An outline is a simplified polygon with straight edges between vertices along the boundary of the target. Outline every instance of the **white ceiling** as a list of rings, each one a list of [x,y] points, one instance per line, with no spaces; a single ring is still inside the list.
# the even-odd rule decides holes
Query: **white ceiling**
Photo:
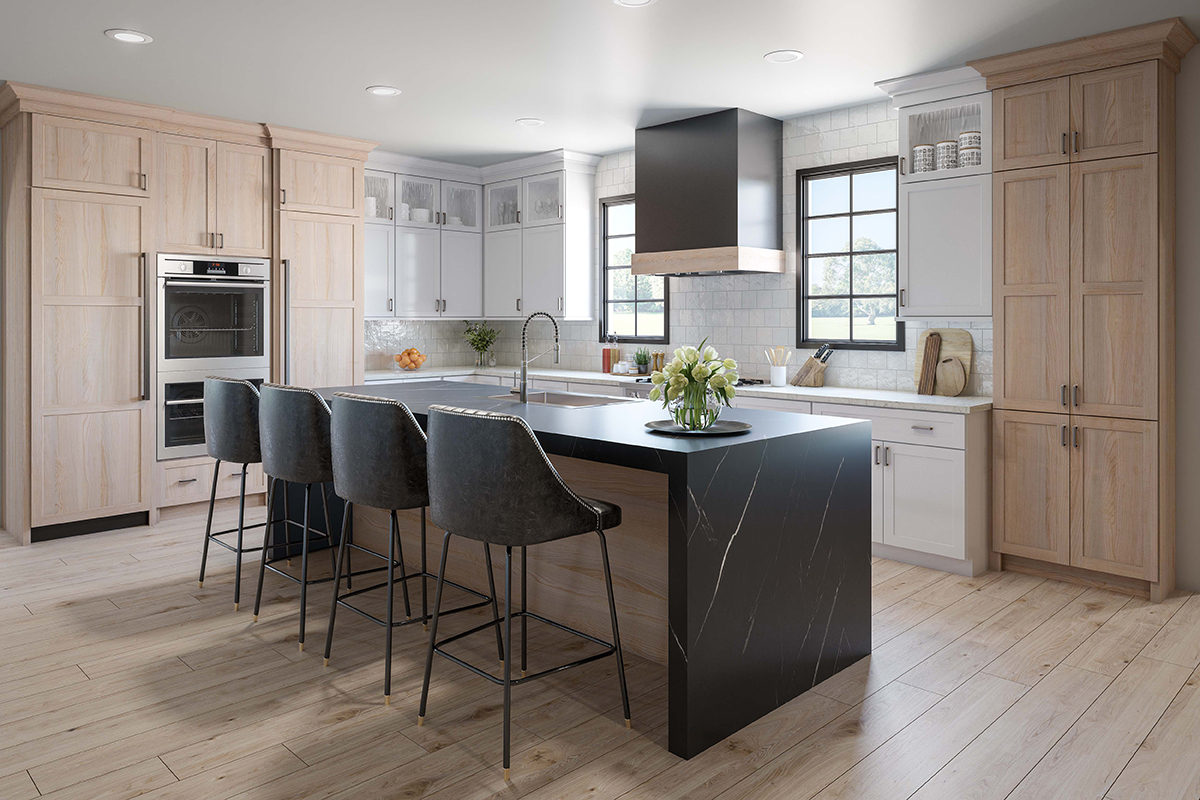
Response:
[[[0,0],[0,78],[375,140],[387,150],[478,165],[557,148],[605,153],[632,147],[635,127],[735,105],[780,118],[883,97],[872,85],[879,80],[963,63],[967,60],[1183,14],[1191,29],[1200,31],[1200,11],[1195,0],[694,0],[660,0],[645,9],[621,8],[609,0],[124,0]],[[155,37],[152,45],[119,45],[101,33],[111,27],[135,28]],[[806,57],[795,64],[777,65],[762,61],[765,51],[798,48]],[[398,98],[380,98],[363,91],[369,84],[392,84],[404,91]],[[526,129],[513,122],[524,115],[545,118],[546,126]]]

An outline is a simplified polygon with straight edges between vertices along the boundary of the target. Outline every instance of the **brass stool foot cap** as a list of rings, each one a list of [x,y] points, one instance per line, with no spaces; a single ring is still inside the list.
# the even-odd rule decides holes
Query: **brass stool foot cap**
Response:
[[[201,580],[202,581],[198,581],[199,588],[203,588],[203,581]]]
[[[252,621],[255,621],[255,623],[258,619],[258,614],[254,614],[253,617]]]
[[[504,779],[505,781],[509,781],[510,775],[510,768],[504,768],[503,773],[504,771]]]
[[[527,671],[523,669],[522,671],[521,669],[521,677],[526,677],[527,673]]]
[[[631,720],[632,719],[626,718],[625,720],[625,724],[626,728],[631,730],[632,729]]]
[[[302,652],[304,651],[304,644],[303,642],[299,642],[299,651]]]
[[[424,631],[428,631],[428,624],[426,623],[424,624],[423,625],[423,629]]]
[[[328,666],[329,664],[329,658],[324,658],[323,661],[323,666]]]
[[[234,610],[236,613],[239,609],[239,605],[241,605],[237,602],[235,602],[234,605]]]
[[[418,716],[418,727],[422,727],[423,726],[425,717],[423,715],[419,715],[421,716]]]
[[[385,694],[385,706],[390,706],[391,701],[391,697],[390,694]]]

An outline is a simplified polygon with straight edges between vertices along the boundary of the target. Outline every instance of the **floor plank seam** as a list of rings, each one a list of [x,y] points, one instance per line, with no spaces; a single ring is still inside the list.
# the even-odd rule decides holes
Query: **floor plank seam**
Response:
[[[312,765],[304,759],[297,753],[288,747],[286,743],[280,743],[280,747],[281,746],[290,753],[303,763],[304,763],[306,767],[311,767]]]
[[[162,758],[161,755],[155,757],[170,774],[174,777],[176,782],[178,782],[181,780],[177,774],[172,770],[170,768]]]

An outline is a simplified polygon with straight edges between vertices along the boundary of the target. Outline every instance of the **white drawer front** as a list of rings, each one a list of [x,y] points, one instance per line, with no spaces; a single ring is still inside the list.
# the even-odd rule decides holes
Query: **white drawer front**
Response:
[[[500,385],[500,378],[492,376],[476,375],[462,375],[458,376],[449,376],[444,379],[451,382],[458,382],[491,385]]]
[[[813,413],[818,414],[870,420],[872,424],[872,438],[885,441],[959,449],[965,449],[965,420],[964,415],[821,403],[813,403]]]
[[[614,396],[618,397],[623,396],[625,390],[620,386],[616,386],[573,382],[569,382],[569,390],[572,392],[595,395]]]
[[[781,411],[795,413],[812,413],[812,403],[808,401],[753,397],[745,397],[738,395],[733,400],[733,406],[739,408]]]
[[[550,391],[565,392],[569,390],[569,384],[566,382],[533,378],[528,378],[528,389],[531,391]]]

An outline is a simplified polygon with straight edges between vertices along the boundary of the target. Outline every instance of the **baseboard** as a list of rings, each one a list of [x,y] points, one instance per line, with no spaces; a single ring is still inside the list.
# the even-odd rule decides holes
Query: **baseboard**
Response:
[[[988,570],[987,562],[977,562],[970,559],[960,560],[874,542],[871,547],[872,556],[965,576],[973,577]]]
[[[1150,599],[1150,585],[1148,581],[1103,573],[1071,566],[1050,563],[1029,558],[1004,554],[1000,555],[1001,569],[1017,572],[1128,594],[1146,599]]]
[[[83,535],[131,527],[144,526],[149,524],[149,511],[131,513],[35,527],[31,531],[31,542],[39,542],[79,535]]]

